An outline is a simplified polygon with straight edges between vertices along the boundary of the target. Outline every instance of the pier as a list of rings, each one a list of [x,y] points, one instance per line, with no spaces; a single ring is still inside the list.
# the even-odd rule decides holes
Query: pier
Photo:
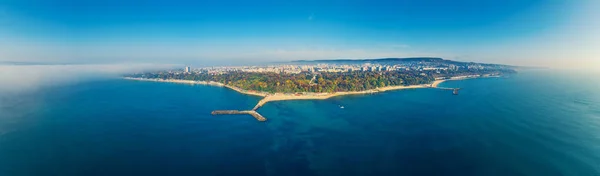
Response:
[[[455,88],[441,87],[434,87],[437,89],[448,90],[452,90],[453,95],[458,95],[458,93],[460,89],[461,88]]]
[[[261,107],[267,102],[270,100],[266,97],[262,99],[261,99],[252,110],[253,111],[255,111]]]
[[[451,90],[460,89],[458,88],[454,88],[440,87],[436,87],[438,89],[447,90]]]
[[[242,115],[247,114],[252,116],[259,121],[261,121],[262,122],[267,120],[267,119],[257,112],[253,110],[247,110],[243,111],[235,110],[216,110],[211,112],[212,115]]]
[[[458,95],[459,88],[457,88],[453,90],[453,95]]]

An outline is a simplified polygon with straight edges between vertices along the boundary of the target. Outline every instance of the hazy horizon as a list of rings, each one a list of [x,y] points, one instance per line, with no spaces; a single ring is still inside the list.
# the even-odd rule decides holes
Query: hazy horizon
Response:
[[[600,53],[594,47],[600,45],[600,23],[593,19],[600,15],[597,9],[600,3],[592,0],[578,1],[485,1],[466,0],[449,2],[443,1],[291,1],[283,2],[261,1],[194,2],[185,0],[140,2],[136,1],[80,1],[68,0],[46,1],[23,1],[10,0],[0,2],[0,62],[12,62],[102,64],[131,63],[160,64],[212,65],[229,63],[246,64],[284,61],[347,58],[351,59],[397,57],[439,57],[452,60],[558,68],[598,68]]]

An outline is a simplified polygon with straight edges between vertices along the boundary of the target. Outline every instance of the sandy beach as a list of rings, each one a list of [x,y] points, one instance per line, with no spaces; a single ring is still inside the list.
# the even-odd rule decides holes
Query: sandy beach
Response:
[[[428,88],[435,88],[441,83],[448,80],[436,80],[431,84],[427,84],[404,86],[389,86],[362,91],[341,92],[329,93],[298,93],[294,94],[290,93],[271,93],[252,91],[244,90],[233,86],[225,85],[221,83],[210,81],[209,82],[205,81],[181,80],[173,79],[154,79],[138,78],[124,77],[124,79],[142,81],[167,82],[173,83],[192,84],[209,85],[213,86],[226,87],[233,90],[243,94],[258,96],[263,97],[257,104],[253,110],[255,110],[259,108],[268,102],[274,101],[295,100],[321,100],[326,99],[337,96],[350,95],[364,94],[368,94],[388,91],[395,90],[407,89]],[[451,80],[465,79],[463,78],[455,78]]]
[[[342,92],[328,93],[321,93],[299,94],[287,94],[279,93],[271,94],[260,100],[254,109],[255,110],[262,106],[268,102],[274,101],[295,100],[321,100],[326,99],[337,96],[350,95],[365,94],[369,94],[388,91],[395,90],[407,89],[428,88],[434,88],[441,83],[446,80],[437,80],[430,84],[415,85],[405,86],[389,86],[363,91]]]
[[[155,79],[139,78],[125,77],[122,79],[142,81],[165,82],[173,83],[190,84],[208,85],[222,87],[226,87],[230,89],[234,90],[240,93],[264,97],[272,97],[273,101],[277,101],[279,99],[285,100],[290,99],[326,99],[335,96],[355,94],[364,94],[380,92],[394,90],[404,89],[427,88],[434,88],[438,85],[447,80],[437,80],[430,84],[415,85],[405,86],[389,86],[362,91],[345,92],[325,93],[300,93],[296,94],[286,93],[288,94],[280,93],[270,93],[253,91],[245,90],[232,86],[226,85],[218,82],[208,81],[179,80],[177,79]],[[285,97],[283,98],[274,98],[276,97]]]
[[[433,88],[438,87],[439,84],[445,81],[448,81],[446,80],[438,80],[434,81],[431,85],[431,87],[435,87]]]
[[[187,80],[169,79],[153,79],[141,78],[123,77],[123,79],[131,80],[146,81],[163,82],[176,83],[189,84],[193,84],[210,85],[223,87],[225,85],[221,83],[210,81],[209,82],[205,81],[199,81]]]
[[[155,79],[139,78],[125,77],[122,79],[141,81],[165,82],[173,83],[190,84],[208,85],[222,87],[226,87],[233,90],[243,94],[258,96],[263,97],[268,96],[268,93],[265,93],[253,91],[249,91],[245,90],[235,87],[223,84],[218,82],[208,81],[198,81],[188,80],[168,79]]]

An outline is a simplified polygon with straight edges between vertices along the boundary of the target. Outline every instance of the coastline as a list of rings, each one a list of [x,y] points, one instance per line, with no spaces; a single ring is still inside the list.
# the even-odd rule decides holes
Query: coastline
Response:
[[[272,93],[252,91],[242,89],[232,86],[226,85],[222,83],[211,81],[197,81],[189,80],[167,79],[153,79],[141,78],[123,77],[123,79],[131,80],[144,81],[162,82],[206,85],[224,87],[228,88],[242,94],[263,97],[252,110],[254,111],[261,107],[265,104],[272,101],[299,100],[321,100],[328,99],[332,97],[348,95],[370,94],[394,90],[428,88],[438,88],[438,85],[446,81],[478,78],[499,77],[495,75],[468,75],[466,76],[459,76],[448,79],[440,79],[436,80],[430,84],[425,84],[405,86],[389,86],[378,88],[362,91],[353,91],[329,93],[314,93],[310,92],[294,93]]]
[[[277,93],[267,96],[258,102],[256,106],[252,109],[255,110],[261,107],[268,102],[274,101],[295,100],[321,100],[328,99],[332,97],[347,95],[369,94],[388,91],[395,90],[406,89],[429,88],[433,88],[446,80],[437,80],[431,84],[427,84],[404,86],[388,86],[369,90],[361,91],[340,92],[330,93],[322,93],[306,95],[307,94],[287,94]]]
[[[123,79],[141,81],[164,82],[172,83],[191,84],[208,85],[212,86],[225,87],[233,90],[239,93],[256,96],[263,97],[252,110],[256,110],[261,107],[265,104],[269,102],[275,101],[296,100],[321,100],[328,99],[332,97],[347,95],[369,94],[388,91],[395,90],[407,89],[428,88],[436,88],[438,85],[447,80],[436,80],[431,84],[427,84],[404,86],[389,86],[362,91],[349,91],[345,92],[325,93],[298,93],[294,94],[290,93],[270,93],[251,91],[241,89],[236,87],[223,84],[218,82],[208,81],[179,80],[177,79],[153,79],[141,78],[123,77]]]
[[[319,93],[305,92],[293,94],[294,93],[270,93],[251,91],[241,89],[236,87],[223,84],[218,82],[210,81],[196,81],[190,80],[168,79],[153,79],[141,78],[123,77],[123,79],[141,81],[164,82],[172,83],[191,84],[207,85],[221,87],[225,87],[233,90],[239,93],[263,97],[269,101],[296,100],[321,99],[326,99],[337,96],[347,95],[364,94],[368,94],[388,91],[395,90],[407,89],[426,88],[436,88],[438,85],[447,80],[437,80],[430,84],[425,84],[405,86],[389,86],[378,88],[362,91],[350,91],[330,93]]]
[[[244,111],[232,110],[216,110],[210,113],[214,115],[227,114],[247,114],[251,115],[259,121],[263,122],[268,120],[256,111],[265,104],[272,101],[297,100],[322,100],[337,96],[364,94],[368,94],[396,90],[407,89],[430,88],[437,88],[440,83],[450,80],[460,80],[473,78],[492,77],[484,75],[469,75],[465,76],[453,77],[449,79],[437,79],[430,84],[426,84],[405,86],[389,86],[362,91],[337,92],[333,93],[311,93],[307,92],[301,93],[269,93],[244,90],[233,86],[226,85],[222,83],[211,81],[196,81],[188,80],[166,79],[149,79],[141,78],[123,77],[123,79],[141,81],[166,82],[175,83],[208,85],[222,87],[226,87],[242,94],[258,96],[263,97],[255,106],[253,109]],[[455,89],[453,88],[441,88],[444,89]]]
[[[264,97],[268,96],[268,94],[266,93],[257,92],[244,90],[239,88],[227,85],[226,85],[222,83],[211,81],[197,81],[189,80],[169,79],[158,79],[140,78],[126,77],[122,77],[123,79],[130,80],[141,81],[162,82],[173,83],[188,84],[209,85],[211,86],[224,87],[231,89],[235,91],[243,94]]]

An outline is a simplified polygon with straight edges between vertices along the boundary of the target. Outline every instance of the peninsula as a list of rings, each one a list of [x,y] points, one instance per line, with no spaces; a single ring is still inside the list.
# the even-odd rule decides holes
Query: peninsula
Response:
[[[231,110],[212,111],[212,115],[223,114],[250,114],[260,121],[267,120],[256,111],[265,104],[272,101],[295,100],[305,100],[326,99],[336,96],[360,94],[368,94],[392,90],[424,88],[437,88],[440,83],[447,80],[496,76],[515,73],[514,68],[510,66],[491,64],[468,63],[445,60],[438,58],[386,58],[384,59],[360,60],[330,60],[308,61],[295,61],[291,63],[272,66],[211,67],[194,69],[187,67],[183,70],[174,70],[139,73],[125,75],[125,79],[145,81],[150,81],[209,85],[229,88],[243,94],[263,97],[252,110],[243,111]],[[454,90],[455,95],[458,89],[450,88],[442,88]]]

